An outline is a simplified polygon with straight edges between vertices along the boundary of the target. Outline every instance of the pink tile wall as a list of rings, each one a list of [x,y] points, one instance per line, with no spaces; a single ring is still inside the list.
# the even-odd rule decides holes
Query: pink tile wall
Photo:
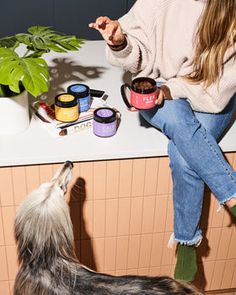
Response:
[[[173,275],[175,260],[175,246],[172,250],[166,247],[173,227],[172,183],[170,173],[168,157],[156,158],[75,163],[73,178],[66,197],[69,204],[74,230],[76,252],[81,262],[94,269],[116,275],[124,274],[161,275]],[[213,195],[206,188],[206,198],[204,207],[202,224],[206,237],[198,249],[200,271],[196,280],[196,285],[207,290],[215,290],[236,288],[236,229],[228,213],[224,208],[217,213],[218,204]],[[38,165],[7,168],[0,168],[0,277],[0,294],[10,295],[17,270],[17,257],[13,231],[13,227],[16,209],[27,193],[51,178],[60,165]],[[236,169],[236,153],[227,153],[227,159]]]

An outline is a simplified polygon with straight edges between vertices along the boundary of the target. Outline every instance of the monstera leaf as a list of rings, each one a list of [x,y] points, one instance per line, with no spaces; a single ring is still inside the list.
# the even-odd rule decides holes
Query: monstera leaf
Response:
[[[0,40],[0,47],[5,47],[7,48],[14,47],[17,41],[17,38],[14,36],[10,36],[12,37],[8,37],[2,38]]]
[[[48,67],[44,59],[40,58],[24,57],[19,57],[18,54],[9,48],[0,48],[0,84],[7,85],[9,86],[10,90],[16,93],[20,93],[20,84],[22,84],[25,89],[34,96],[36,96],[48,90],[48,79],[49,81]]]
[[[16,37],[18,41],[26,45],[28,49],[33,51],[37,53],[37,54],[41,54],[52,50],[56,52],[66,52],[72,50],[77,50],[80,48],[84,41],[83,39],[79,39],[74,36],[68,36],[64,34],[56,32],[49,27],[37,26],[33,26],[28,29],[28,33],[17,34]]]
[[[48,90],[49,84],[49,70],[46,61],[40,56],[51,51],[60,52],[65,52],[78,50],[84,42],[84,39],[79,39],[75,36],[66,35],[62,33],[59,33],[46,26],[33,26],[28,28],[28,33],[22,33],[0,39],[0,96],[9,96],[22,92],[24,88],[35,97]],[[19,45],[23,45],[25,51],[20,57],[15,50],[16,50]]]

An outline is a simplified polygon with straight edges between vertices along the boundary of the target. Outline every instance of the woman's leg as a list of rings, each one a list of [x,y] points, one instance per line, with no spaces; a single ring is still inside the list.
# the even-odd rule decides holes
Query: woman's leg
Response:
[[[192,168],[188,164],[179,152],[176,146],[171,139],[168,148],[170,159],[170,163],[172,171],[173,183],[173,188],[175,215],[174,229],[175,239],[181,243],[178,248],[177,263],[175,270],[175,278],[182,279],[189,281],[193,279],[197,269],[195,248],[187,246],[185,245],[196,245],[201,239],[201,232],[198,227],[201,214],[204,188],[204,182]],[[196,120],[192,120],[191,117],[187,119],[187,129],[190,121],[190,130],[194,130],[193,126],[193,122],[196,122],[195,130],[198,130],[199,124],[212,136],[216,139],[218,139],[230,121],[233,109],[234,99],[232,99],[231,102],[223,112],[218,114],[195,113]],[[163,117],[164,113],[166,112],[168,118],[171,118],[172,124],[178,123],[172,115],[174,104],[163,109],[159,110],[159,117]],[[147,112],[142,112],[142,114],[146,120],[153,124],[151,120],[155,114],[155,109]],[[163,129],[161,130],[167,130],[168,120],[161,125]],[[178,119],[180,114],[178,111],[182,109],[178,107],[177,108]],[[163,118],[161,118],[160,122],[163,122]],[[157,124],[155,126],[160,128]],[[233,201],[231,198],[229,202]],[[170,133],[166,133],[170,136]]]
[[[197,272],[197,264],[196,251],[194,246],[201,241],[202,237],[201,229],[199,229],[199,223],[202,210],[204,187],[204,183],[200,177],[192,170],[180,154],[172,141],[170,139],[168,146],[168,151],[173,182],[173,192],[174,214],[174,238],[179,243],[177,246],[177,260],[174,273],[175,279],[192,282]]]
[[[222,204],[231,199],[236,197],[236,173],[225,159],[215,139],[210,132],[208,132],[202,124],[198,121],[197,116],[193,112],[188,102],[183,99],[177,99],[179,100],[166,101],[163,107],[140,112],[143,117],[152,125],[162,131],[173,143],[182,157],[195,173],[206,183]],[[217,133],[217,125],[214,126]],[[202,112],[198,114],[204,115]],[[217,117],[217,114],[212,115]]]
[[[196,173],[187,163],[181,155],[178,150],[174,143],[170,139],[168,146],[168,153],[170,160],[170,165],[173,183],[173,192],[174,214],[174,237],[176,241],[186,245],[195,245],[199,243],[202,239],[202,235],[201,231],[198,226],[202,210],[203,199],[204,189],[204,182]],[[191,219],[189,219],[189,214],[191,214]]]
[[[203,200],[204,188],[204,182],[192,168],[188,164],[179,152],[175,144],[170,139],[168,147],[168,151],[173,181],[173,194],[175,210],[175,214],[174,231],[176,240],[182,243],[182,244],[193,245],[197,244],[201,239],[201,232],[198,228]],[[218,114],[203,113],[195,112],[195,116],[200,123],[206,130],[209,133],[218,141],[231,120],[235,101],[231,99],[231,101],[224,111]],[[188,209],[190,203],[191,205],[191,213],[192,217],[190,221]],[[185,228],[181,228],[183,224]],[[179,222],[181,218],[182,222]]]
[[[175,278],[190,281],[192,281],[197,270],[197,266],[195,248],[186,246],[187,245],[195,245],[200,242],[202,236],[199,228],[199,224],[202,208],[204,189],[204,183],[200,177],[189,166],[180,154],[177,148],[170,139],[168,146],[168,152],[170,160],[170,165],[172,173],[173,185],[174,213],[174,231],[175,239],[182,244],[178,245],[177,258],[177,262],[175,270]],[[223,112],[219,114],[195,113],[196,118],[215,139],[218,140],[228,125],[231,119],[233,111],[233,105],[234,101],[232,100],[231,102]],[[191,219],[189,219],[189,215],[191,215]]]

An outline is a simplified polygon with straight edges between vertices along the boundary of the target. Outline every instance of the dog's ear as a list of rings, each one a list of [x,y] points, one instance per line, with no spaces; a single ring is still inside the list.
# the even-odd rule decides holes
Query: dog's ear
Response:
[[[57,186],[61,188],[63,191],[65,193],[67,189],[67,186],[70,181],[72,177],[72,175],[73,163],[69,161],[66,161],[63,165],[55,174],[51,181],[52,182]]]

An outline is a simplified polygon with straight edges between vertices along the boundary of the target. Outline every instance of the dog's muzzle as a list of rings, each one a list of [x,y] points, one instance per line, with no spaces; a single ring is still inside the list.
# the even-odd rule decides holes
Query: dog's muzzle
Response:
[[[68,167],[69,168],[73,168],[74,165],[73,164],[71,161],[65,161],[64,165],[66,169]]]

